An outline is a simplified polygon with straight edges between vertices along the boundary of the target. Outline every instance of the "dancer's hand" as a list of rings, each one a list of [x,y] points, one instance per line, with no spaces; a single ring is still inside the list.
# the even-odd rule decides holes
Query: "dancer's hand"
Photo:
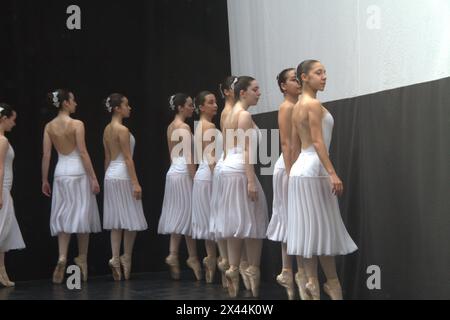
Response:
[[[248,183],[248,195],[251,200],[252,201],[254,202],[258,200],[258,195],[255,183]]]
[[[329,176],[331,181],[332,191],[333,195],[337,196],[341,196],[343,193],[344,188],[341,179],[336,175],[338,174],[333,174]]]
[[[96,195],[100,193],[100,187],[98,182],[97,179],[92,179],[91,182],[91,189],[94,194],[96,194]]]
[[[140,185],[139,184],[135,184],[134,186],[133,184],[133,196],[134,196],[136,200],[141,200],[142,196],[142,189]]]
[[[46,181],[42,183],[42,192],[45,196],[50,197],[51,195],[51,189],[50,185],[48,181]]]

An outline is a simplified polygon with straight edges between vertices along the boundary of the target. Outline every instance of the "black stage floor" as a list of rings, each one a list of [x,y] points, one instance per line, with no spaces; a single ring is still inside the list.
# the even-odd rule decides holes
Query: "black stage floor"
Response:
[[[190,271],[182,272],[182,280],[178,281],[173,281],[169,278],[168,273],[153,273],[133,274],[132,279],[128,281],[114,282],[110,276],[91,277],[88,283],[83,283],[81,290],[69,290],[65,283],[61,285],[56,285],[52,284],[51,280],[44,280],[25,282],[16,282],[16,288],[6,288],[0,287],[0,300],[228,300],[229,298],[226,290],[219,283],[211,284],[207,284],[203,281],[199,282],[194,281]],[[274,279],[274,283],[263,282],[261,285],[259,300],[286,300],[285,292],[283,288],[276,284]],[[251,297],[251,293],[241,289],[238,300],[256,300]]]

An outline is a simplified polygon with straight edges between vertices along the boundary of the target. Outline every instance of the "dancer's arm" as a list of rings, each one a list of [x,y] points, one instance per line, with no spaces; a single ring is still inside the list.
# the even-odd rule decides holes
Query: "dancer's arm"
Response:
[[[215,135],[211,135],[208,133],[215,132],[216,132],[216,126],[212,123],[205,123],[207,124],[203,124],[202,131],[203,129],[202,139],[202,143],[203,147],[202,150],[204,154],[205,153],[205,149],[210,148],[210,145],[215,145]],[[213,172],[218,159],[216,159],[216,152],[215,148],[210,152],[206,153],[207,159],[211,172]],[[206,139],[205,138],[205,134],[209,134],[206,137],[212,139],[209,141],[205,141]]]
[[[4,208],[3,207],[3,191],[4,171],[4,166],[6,154],[8,150],[9,146],[7,138],[3,136],[4,137],[0,137],[0,209]]]
[[[194,162],[192,148],[193,144],[192,137],[192,132],[189,125],[185,124],[184,123],[181,127],[182,130],[185,130],[182,135],[183,141],[183,154],[188,163],[188,170],[190,175],[193,180],[194,178],[197,170],[196,166]]]
[[[332,186],[334,194],[341,195],[343,191],[343,186],[342,182],[336,173],[335,169],[330,160],[327,149],[324,142],[322,132],[322,125],[323,111],[320,103],[318,100],[314,100],[306,104],[306,107],[308,111],[308,116],[312,142],[321,162],[326,170],[330,176]]]
[[[103,141],[105,157],[104,165],[105,171],[107,170],[111,161],[111,158],[110,151],[105,138],[105,136],[104,134]]]
[[[133,188],[134,197],[138,200],[140,200],[142,196],[142,190],[137,177],[134,161],[132,157],[131,151],[130,140],[130,133],[127,127],[122,126],[119,131],[119,140],[121,151],[124,157],[125,161],[129,174]]]
[[[245,166],[245,170],[248,182],[248,195],[252,201],[256,201],[258,197],[256,186],[256,178],[253,164],[250,163],[252,149],[251,151],[251,146],[250,137],[245,136],[245,145],[244,152]],[[251,115],[248,111],[243,111],[239,114],[238,125],[238,129],[242,129],[246,133],[251,129],[253,129],[253,121]]]
[[[47,125],[44,130],[43,143],[43,154],[41,167],[42,175],[42,193],[48,197],[52,196],[51,195],[51,188],[48,179],[48,175],[51,156],[52,146],[52,142],[50,136],[48,132],[48,125]]]
[[[278,115],[278,121],[280,134],[281,146],[285,167],[288,168],[293,160],[291,156],[290,143],[291,138],[290,133],[292,124],[291,123],[292,109],[284,102],[280,107]]]
[[[289,147],[292,161],[289,161],[286,166],[286,172],[288,176],[290,175],[290,171],[295,160],[297,158],[301,151],[301,147],[302,145],[300,137],[298,133],[296,124],[291,119],[291,134],[290,145]]]
[[[83,122],[78,120],[74,120],[76,143],[83,165],[87,173],[91,180],[91,186],[93,194],[97,194],[100,192],[100,188],[98,182],[89,154],[86,147],[85,140],[85,130]]]

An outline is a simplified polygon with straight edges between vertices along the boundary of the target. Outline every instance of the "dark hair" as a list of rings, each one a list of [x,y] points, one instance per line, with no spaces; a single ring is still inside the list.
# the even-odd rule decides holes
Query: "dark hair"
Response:
[[[47,94],[48,101],[50,105],[50,106],[55,107],[59,110],[62,110],[60,109],[64,101],[69,101],[70,97],[70,91],[69,91],[65,89],[57,89],[57,90]]]
[[[4,109],[0,111],[0,118],[6,116],[8,118],[10,118],[13,114],[15,111],[12,107],[5,103],[0,103],[0,109]]]
[[[232,88],[234,91],[235,100],[238,101],[239,101],[240,97],[240,93],[242,90],[246,91],[250,86],[252,81],[256,80],[252,77],[248,76],[242,76],[240,77],[239,77],[237,82],[234,86],[234,89]]]
[[[190,97],[186,94],[182,93],[178,93],[170,97],[169,102],[169,107],[174,111],[177,113],[179,112],[178,108],[179,106],[183,106],[186,104],[187,100]]]
[[[201,91],[196,97],[194,101],[194,105],[196,113],[199,114],[200,114],[200,106],[204,105],[207,96],[210,95],[215,95],[209,91]]]
[[[109,97],[103,101],[103,104],[108,112],[112,113],[116,107],[120,107],[125,96],[122,94],[118,93],[114,93],[110,95],[109,96]]]
[[[284,94],[285,93],[282,88],[282,84],[285,84],[288,79],[288,73],[291,71],[295,71],[295,69],[293,68],[287,68],[289,69],[285,69],[282,71],[280,73],[277,77],[277,82],[281,92]]]
[[[230,90],[232,83],[238,78],[235,76],[230,76],[226,78],[225,78],[222,83],[219,84],[219,90],[222,97],[223,98],[225,98],[225,90]]]
[[[319,62],[321,61],[315,60],[306,60],[299,64],[299,65],[297,69],[297,78],[302,86],[303,86],[303,82],[301,78],[301,75],[304,74],[308,74],[315,63]]]

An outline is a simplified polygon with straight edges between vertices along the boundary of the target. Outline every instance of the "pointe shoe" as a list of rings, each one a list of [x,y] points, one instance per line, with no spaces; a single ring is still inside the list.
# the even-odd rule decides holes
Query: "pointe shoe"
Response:
[[[114,258],[110,259],[108,264],[111,269],[114,281],[121,281],[122,279],[122,275],[120,263],[120,258],[116,257],[112,257]]]
[[[230,267],[225,273],[228,285],[227,285],[229,296],[232,298],[236,298],[238,294],[239,290],[239,269],[237,268],[233,269]]]
[[[179,280],[180,278],[180,269],[178,257],[173,255],[170,255],[166,258],[165,263],[169,266],[170,270],[170,273],[173,280]]]
[[[217,266],[221,273],[222,286],[224,289],[228,287],[228,284],[225,273],[229,268],[230,267],[227,260],[222,258],[223,257],[219,257]]]
[[[131,266],[132,260],[130,256],[125,254],[120,257],[120,263],[122,267],[125,280],[129,280],[130,279],[131,271]]]
[[[311,296],[307,293],[306,288],[307,278],[305,273],[301,271],[300,271],[296,273],[295,277],[295,281],[298,287],[301,300],[312,300],[312,296]]]
[[[243,280],[244,286],[247,291],[250,291],[251,289],[250,279],[249,278],[245,272],[245,270],[247,270],[249,266],[248,262],[244,261],[240,263],[239,269],[241,276]]]
[[[63,258],[64,259],[59,259],[55,268],[53,275],[53,283],[57,284],[61,284],[64,280],[64,277],[66,268],[67,260]]]
[[[295,298],[295,290],[293,277],[292,272],[291,270],[283,270],[281,274],[276,277],[277,282],[286,289],[287,297],[288,295],[288,300],[294,300]]]
[[[310,280],[306,285],[306,291],[308,295],[313,299],[311,300],[320,300],[320,289],[317,278],[312,281]]]
[[[191,257],[193,258],[189,258],[186,262],[188,267],[192,269],[197,280],[198,281],[202,280],[202,272],[201,265],[197,257]]]
[[[343,300],[342,291],[342,289],[340,283],[338,279],[331,279],[333,280],[328,280],[323,286],[325,294],[329,295],[332,300]]]
[[[245,273],[248,277],[250,281],[251,288],[252,294],[255,298],[259,296],[260,278],[260,267],[250,266],[245,271]]]
[[[5,287],[14,287],[15,285],[15,283],[11,281],[10,280],[7,274],[6,270],[4,266],[0,267],[0,283]]]
[[[87,258],[85,257],[79,257],[81,256],[74,258],[74,261],[76,265],[80,268],[82,274],[82,278],[83,282],[87,282],[88,278],[88,271]]]
[[[216,266],[215,259],[209,257],[205,257],[203,260],[203,265],[205,269],[205,275],[206,283],[210,284],[213,283],[216,270]]]

